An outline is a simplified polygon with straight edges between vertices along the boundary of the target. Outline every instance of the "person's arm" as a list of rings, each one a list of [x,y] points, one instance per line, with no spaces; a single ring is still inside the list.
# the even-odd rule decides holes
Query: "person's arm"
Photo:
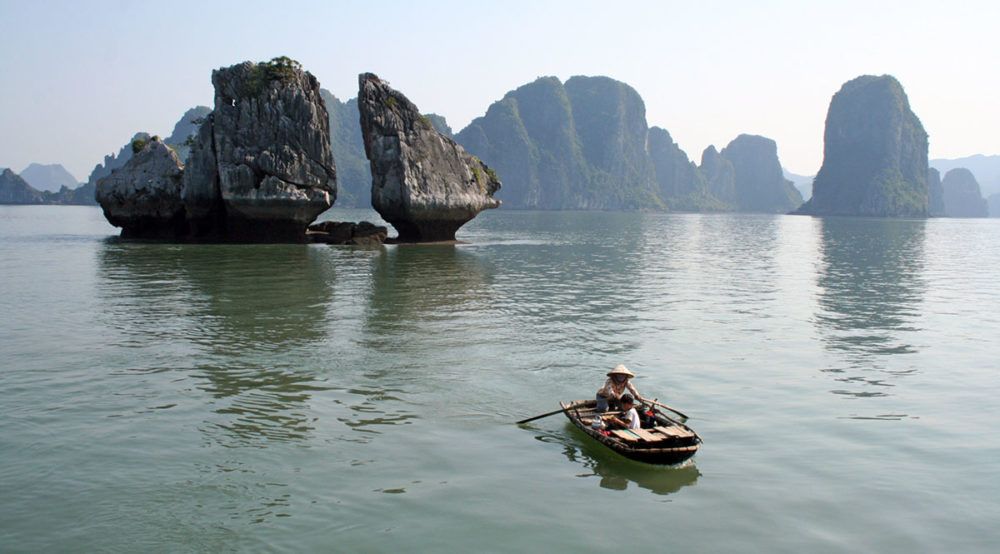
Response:
[[[630,380],[626,384],[626,386],[636,400],[640,402],[644,402],[647,400],[639,394],[636,388]]]

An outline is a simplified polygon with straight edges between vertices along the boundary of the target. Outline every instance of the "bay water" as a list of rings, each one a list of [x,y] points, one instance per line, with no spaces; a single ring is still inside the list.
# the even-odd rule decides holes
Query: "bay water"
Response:
[[[490,211],[482,214],[458,233],[467,244],[361,248],[320,245],[211,245],[121,241],[96,207],[2,206],[0,224],[0,552],[174,552],[178,551],[495,552],[995,552],[1000,546],[1000,378],[997,339],[1000,334],[1000,220],[889,220],[782,216]],[[514,421],[558,408],[558,400],[590,398],[618,362],[635,371],[638,391],[684,411],[705,442],[696,457],[679,467],[656,467],[625,460],[577,432],[561,414],[519,427]],[[323,219],[378,220],[371,211],[333,209]]]

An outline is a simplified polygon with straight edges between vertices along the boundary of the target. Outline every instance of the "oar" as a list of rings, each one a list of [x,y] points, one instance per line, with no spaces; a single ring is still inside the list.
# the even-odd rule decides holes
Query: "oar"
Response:
[[[522,424],[543,418],[560,413],[563,413],[565,410],[565,408],[560,408],[560,409],[547,413],[542,414],[522,420],[516,422],[516,424]]]
[[[648,400],[646,401],[656,405],[669,410],[686,419],[689,419],[689,416],[665,404],[661,403],[656,400]]]

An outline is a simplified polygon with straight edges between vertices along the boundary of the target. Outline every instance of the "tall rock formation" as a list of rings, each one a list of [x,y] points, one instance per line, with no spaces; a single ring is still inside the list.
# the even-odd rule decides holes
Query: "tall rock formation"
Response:
[[[591,169],[591,194],[622,207],[637,208],[664,208],[662,201],[656,194],[654,169],[646,148],[648,130],[643,99],[633,88],[624,83],[605,77],[574,76],[565,83],[565,88],[572,110],[573,121],[584,157]]]
[[[39,204],[43,202],[43,194],[29,185],[26,181],[9,169],[4,169],[0,174],[0,204]]]
[[[764,213],[786,213],[799,207],[802,203],[802,196],[791,181],[785,179],[777,154],[777,145],[772,139],[753,135],[741,134],[724,148],[720,155],[732,164],[734,171],[734,198],[722,197],[721,200],[733,203],[738,211]]]
[[[943,173],[955,168],[963,167],[970,170],[980,185],[984,196],[1000,193],[1000,155],[989,155],[978,154],[970,156],[952,159],[930,159],[930,166]]]
[[[725,211],[728,207],[708,192],[708,183],[696,164],[689,160],[687,155],[673,140],[668,131],[659,127],[653,127],[648,130],[647,148],[653,167],[659,196],[670,210],[695,212],[708,211]]]
[[[982,196],[979,184],[971,172],[964,168],[955,168],[946,173],[942,182],[945,215],[949,217],[988,217],[989,213],[987,203]]]
[[[108,221],[113,225],[122,228],[122,236],[128,238],[172,238],[186,234],[185,211],[181,196],[183,166],[175,151],[155,137],[144,143],[135,143],[136,152],[125,165],[98,181],[96,189],[96,199],[101,206]]]
[[[104,168],[128,160],[109,175],[100,178],[99,198],[109,222],[123,227],[123,236],[208,240],[271,242],[305,241],[306,226],[331,205],[336,195],[335,169],[331,152],[328,115],[321,99],[317,80],[288,57],[261,63],[248,62],[213,71],[212,80],[215,87],[215,109],[200,122],[192,117],[189,126],[178,126],[181,136],[197,127],[197,135],[189,142],[193,146],[185,166],[173,148],[156,138],[138,134],[129,151],[106,160]]]
[[[945,216],[944,194],[940,174],[936,168],[928,168],[928,215],[932,217],[940,217]]]
[[[76,178],[72,175],[60,164],[44,164],[32,163],[19,173],[20,177],[34,188],[40,191],[57,192],[63,187],[74,189],[80,185]]]
[[[337,207],[369,207],[371,203],[371,174],[369,164],[364,151],[364,142],[362,137],[357,99],[353,98],[344,103],[327,90],[321,88],[321,94],[328,112],[332,153],[337,165],[337,180],[338,188]]]
[[[699,169],[705,178],[710,194],[716,198],[730,209],[735,209],[736,194],[735,175],[735,170],[732,163],[721,155],[714,146],[710,145],[703,152]]]
[[[195,237],[213,237],[241,240],[292,240],[303,237],[308,224],[332,205],[336,197],[336,173],[330,146],[328,113],[320,96],[319,83],[313,75],[301,69],[298,63],[287,58],[276,58],[270,62],[258,63],[247,62],[213,71],[212,80],[215,90],[215,108],[200,127],[184,176],[183,198]]]
[[[636,92],[625,84],[603,77],[572,77],[564,86],[556,77],[544,77],[507,93],[504,98],[490,106],[485,116],[476,119],[456,136],[457,141],[495,168],[504,179],[505,187],[501,195],[509,207],[528,209],[622,209],[661,208],[665,205],[655,192],[656,184],[651,161],[646,153],[646,125],[644,104]]]
[[[813,196],[797,213],[817,215],[852,215],[890,217],[922,217],[928,215],[929,207],[927,176],[928,160],[928,136],[916,115],[911,110],[905,93],[899,82],[890,75],[859,77],[844,84],[832,99],[826,120],[824,162],[813,184]]]
[[[722,211],[733,210],[784,213],[801,204],[801,194],[787,186],[779,167],[773,172],[777,156],[773,141],[759,137],[738,138],[729,151],[742,171],[739,181],[743,195],[737,197],[737,174],[733,163],[713,148],[704,154],[701,168],[692,163],[665,129],[647,126],[644,101],[629,85],[609,78],[576,76],[563,83],[554,77],[544,77],[507,93],[502,99],[490,106],[485,116],[475,119],[455,137],[457,141],[497,170],[504,180],[504,189],[500,194],[506,206],[524,209],[641,209],[689,211]]]
[[[197,133],[200,126],[211,111],[211,108],[204,106],[197,106],[186,111],[177,122],[174,127],[172,133],[163,141],[172,148],[173,148],[182,162],[187,159],[190,152],[190,147]]]
[[[454,240],[456,230],[483,210],[498,207],[500,202],[492,197],[501,185],[494,172],[479,159],[469,154],[459,145],[435,130],[431,122],[403,95],[371,73],[359,75],[359,105],[365,148],[372,172],[372,205],[384,219],[397,229],[400,240],[410,242]]]

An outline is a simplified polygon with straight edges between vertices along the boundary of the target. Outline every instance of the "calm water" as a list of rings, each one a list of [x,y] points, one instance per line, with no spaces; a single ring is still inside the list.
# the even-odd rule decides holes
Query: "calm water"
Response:
[[[789,552],[995,552],[1000,545],[1000,380],[996,337],[1000,334],[1000,220],[891,221],[774,216],[488,212],[462,230],[463,246],[392,246],[374,250],[314,245],[176,245],[120,242],[97,208],[0,206],[0,551],[562,551]],[[557,408],[556,400],[591,397],[608,369],[622,361],[636,372],[638,389],[686,412],[706,443],[691,463],[674,469],[645,466],[603,451],[558,415],[521,428],[511,421]],[[369,213],[340,211],[325,217],[360,219]]]

